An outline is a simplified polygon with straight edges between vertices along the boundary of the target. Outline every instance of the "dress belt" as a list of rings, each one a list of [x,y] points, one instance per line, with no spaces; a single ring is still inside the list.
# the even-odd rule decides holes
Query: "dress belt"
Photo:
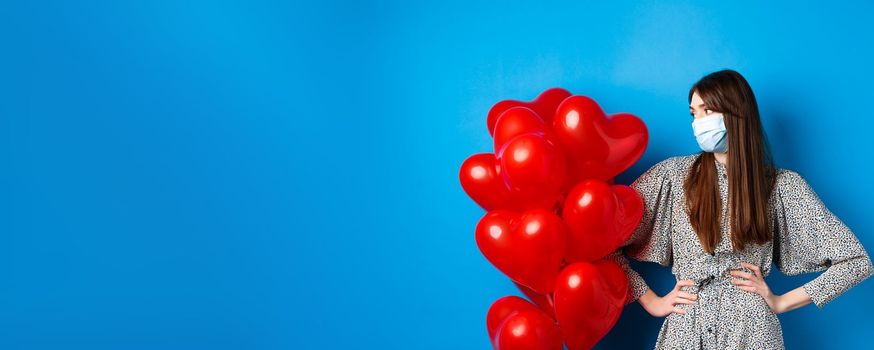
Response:
[[[697,278],[693,279],[693,281],[697,280],[696,284],[693,285],[690,292],[699,292],[710,291],[728,288],[735,286],[730,282],[735,276],[727,275],[710,275],[703,278]]]
[[[699,289],[713,289],[730,287],[734,286],[731,283],[733,276],[717,275],[710,275],[698,282]]]
[[[682,276],[686,279],[690,279],[697,282],[696,288],[700,290],[711,289],[721,289],[734,286],[731,282],[734,277],[727,272],[731,270],[738,270],[748,272],[753,272],[746,269],[741,268],[740,259],[733,255],[724,252],[720,252],[713,255],[707,255],[704,260],[693,262],[703,268],[692,273],[692,276]]]

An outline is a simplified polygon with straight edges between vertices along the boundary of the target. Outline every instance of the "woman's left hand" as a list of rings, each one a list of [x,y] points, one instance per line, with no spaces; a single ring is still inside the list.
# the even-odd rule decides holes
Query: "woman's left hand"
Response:
[[[732,279],[732,283],[740,289],[761,295],[774,313],[779,313],[777,309],[779,296],[773,294],[765,282],[760,269],[758,266],[744,262],[740,262],[742,266],[754,272],[750,273],[734,270],[728,272],[733,276],[741,278]]]

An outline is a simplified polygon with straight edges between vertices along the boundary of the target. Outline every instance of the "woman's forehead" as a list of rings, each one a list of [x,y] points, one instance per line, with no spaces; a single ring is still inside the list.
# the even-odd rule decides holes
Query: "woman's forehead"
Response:
[[[703,99],[699,96],[697,92],[695,92],[692,97],[692,98],[690,102],[690,108],[698,107],[702,107],[704,103]]]

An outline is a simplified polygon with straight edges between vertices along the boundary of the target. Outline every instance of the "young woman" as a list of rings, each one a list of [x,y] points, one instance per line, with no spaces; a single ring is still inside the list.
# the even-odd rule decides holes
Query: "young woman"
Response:
[[[757,103],[749,84],[740,74],[732,70],[722,70],[705,76],[690,88],[689,98],[693,132],[703,152],[671,157],[653,166],[631,184],[645,200],[645,212],[641,223],[626,243],[610,256],[626,270],[630,284],[628,303],[638,300],[651,315],[665,318],[655,345],[656,349],[784,349],[781,325],[776,315],[813,303],[820,308],[872,274],[872,261],[852,231],[828,209],[804,178],[795,171],[775,167],[760,120]],[[656,295],[639,274],[629,267],[626,257],[670,266],[678,281],[673,289],[663,297]],[[783,295],[774,294],[763,279],[771,272],[773,262],[782,273],[789,275],[826,271],[811,281]]]

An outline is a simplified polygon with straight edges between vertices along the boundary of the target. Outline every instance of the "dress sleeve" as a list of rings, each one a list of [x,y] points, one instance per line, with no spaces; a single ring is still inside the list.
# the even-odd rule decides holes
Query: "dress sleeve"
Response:
[[[665,160],[654,165],[633,182],[630,186],[635,189],[644,201],[644,213],[640,223],[630,237],[616,250],[605,257],[614,261],[624,269],[629,282],[629,295],[625,304],[632,303],[640,298],[650,288],[644,279],[634,270],[630,266],[626,256],[639,261],[655,262],[663,266],[668,266],[672,265],[671,226],[671,178],[668,173],[672,170],[669,161]]]
[[[825,305],[872,274],[872,261],[854,233],[833,213],[824,204],[817,194],[800,174],[790,170],[786,170],[782,181],[777,182],[780,198],[776,220],[774,252],[774,261],[780,271],[787,275],[826,271],[802,286],[816,306],[821,309]]]

